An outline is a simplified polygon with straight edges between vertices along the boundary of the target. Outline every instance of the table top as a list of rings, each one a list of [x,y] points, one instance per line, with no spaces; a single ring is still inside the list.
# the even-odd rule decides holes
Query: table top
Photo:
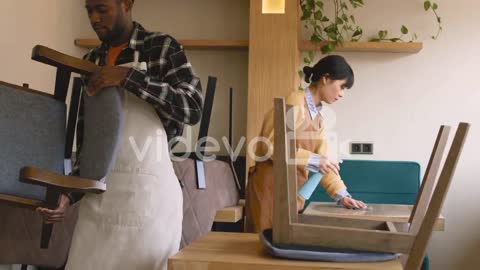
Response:
[[[261,270],[305,270],[309,269],[352,270],[401,270],[402,266],[399,260],[395,260],[383,262],[363,263],[344,263],[318,262],[291,260],[275,258],[270,256],[265,252],[257,234],[240,233],[210,232],[183,249],[175,255],[168,259],[168,270],[238,270],[242,269]]]
[[[311,202],[304,211],[303,215],[325,216],[340,217],[345,218],[360,219],[375,220],[388,221],[400,223],[407,223],[414,205],[380,204],[368,204],[367,209],[361,209],[353,210],[337,206],[336,203],[316,202]],[[443,232],[445,224],[445,218],[440,215],[435,225],[434,230]]]

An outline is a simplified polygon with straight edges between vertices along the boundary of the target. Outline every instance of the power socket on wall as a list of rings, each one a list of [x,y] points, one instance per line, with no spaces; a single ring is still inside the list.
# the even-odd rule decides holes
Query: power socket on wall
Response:
[[[357,155],[373,155],[373,143],[371,142],[351,142],[350,145],[350,154]]]

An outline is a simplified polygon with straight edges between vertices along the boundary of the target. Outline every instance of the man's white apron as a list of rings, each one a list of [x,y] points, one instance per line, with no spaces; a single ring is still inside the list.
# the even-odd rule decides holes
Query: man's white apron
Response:
[[[106,178],[107,190],[103,195],[87,194],[81,201],[78,222],[75,229],[66,269],[71,270],[160,270],[167,269],[167,258],[178,251],[181,238],[183,213],[182,206],[183,201],[181,189],[169,157],[167,136],[160,120],[152,105],[123,89],[118,89],[122,99],[123,121],[123,130],[114,170]],[[134,65],[141,67],[138,63],[138,51]]]

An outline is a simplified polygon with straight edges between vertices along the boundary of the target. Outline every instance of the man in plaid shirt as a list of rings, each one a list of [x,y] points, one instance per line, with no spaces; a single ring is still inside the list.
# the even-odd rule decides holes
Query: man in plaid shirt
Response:
[[[202,97],[200,79],[193,74],[191,66],[186,57],[180,44],[171,36],[161,33],[148,32],[139,23],[133,22],[134,28],[128,46],[122,49],[116,60],[115,65],[105,67],[98,73],[90,77],[88,91],[93,94],[106,87],[113,86],[120,86],[153,105],[157,112],[166,130],[169,140],[182,135],[185,124],[193,125],[200,121],[202,109]],[[99,47],[91,50],[84,58],[101,66],[106,66],[106,55],[109,46],[106,42]],[[139,51],[139,62],[146,62],[148,67],[146,72],[130,68],[117,67],[134,61],[134,51]],[[80,110],[79,122],[82,121],[82,111]]]
[[[115,10],[109,7],[109,2],[116,1],[120,5],[132,5],[126,8],[132,9],[133,1],[114,0],[108,1],[87,0],[86,6],[92,27],[102,42],[100,46],[91,50],[84,58],[103,67],[88,78],[87,95],[95,95],[103,89],[110,87],[121,87],[152,105],[155,109],[165,129],[169,141],[178,136],[182,135],[185,124],[192,125],[198,123],[201,117],[203,102],[200,80],[193,73],[192,68],[185,55],[182,46],[172,37],[166,34],[146,31],[138,22],[119,21]],[[63,220],[67,206],[81,199],[82,194],[62,194],[58,208],[54,210],[39,208],[38,210],[48,222],[58,222]],[[77,126],[77,155],[81,155],[83,128],[83,103],[81,100]],[[145,69],[121,67],[121,66],[135,61],[146,65]],[[75,165],[72,174],[78,174],[78,164]],[[94,19],[92,13],[96,14]]]

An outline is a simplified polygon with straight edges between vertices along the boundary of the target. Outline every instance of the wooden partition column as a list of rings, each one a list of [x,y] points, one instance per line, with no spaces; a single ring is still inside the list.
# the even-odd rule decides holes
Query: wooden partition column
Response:
[[[285,14],[262,14],[262,0],[250,0],[249,39],[248,95],[247,120],[247,145],[255,137],[259,135],[263,119],[266,112],[272,108],[273,100],[274,96],[286,96],[298,88],[299,49],[298,45],[299,33],[299,0],[285,0]],[[254,160],[247,154],[247,169],[254,164]]]

